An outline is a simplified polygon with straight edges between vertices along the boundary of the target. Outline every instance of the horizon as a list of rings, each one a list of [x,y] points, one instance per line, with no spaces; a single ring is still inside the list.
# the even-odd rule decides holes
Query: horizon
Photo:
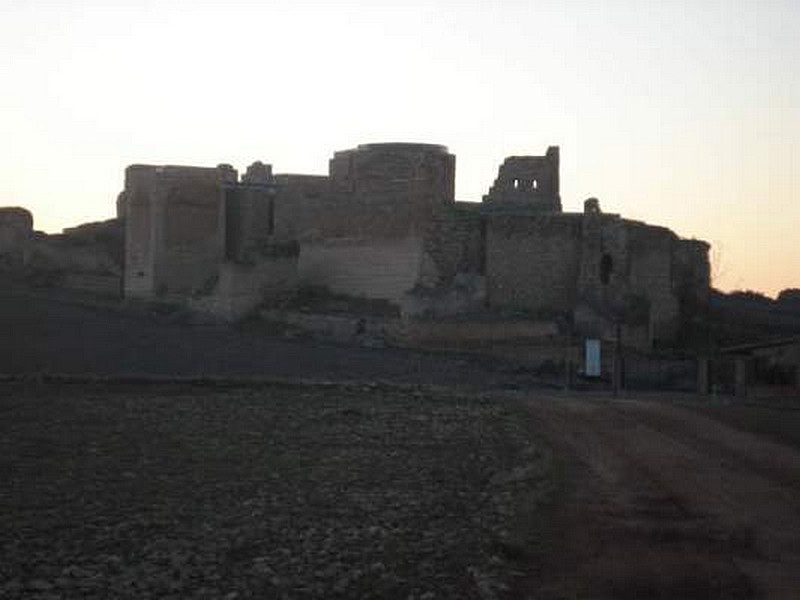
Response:
[[[793,227],[800,221],[798,158],[800,86],[800,41],[793,35],[800,7],[791,1],[753,2],[659,3],[610,0],[583,7],[575,3],[465,2],[451,8],[447,2],[369,3],[353,0],[332,6],[316,2],[232,3],[223,9],[207,3],[121,2],[112,7],[93,1],[70,1],[55,5],[3,2],[0,74],[16,91],[1,98],[0,205],[30,209],[36,229],[52,232],[113,216],[126,165],[136,163],[212,166],[230,162],[240,171],[257,159],[273,165],[276,172],[325,173],[332,152],[366,143],[401,141],[443,144],[456,156],[456,200],[480,201],[507,155],[542,155],[549,144],[561,147],[561,194],[565,212],[581,211],[584,199],[597,196],[604,211],[672,229],[680,236],[710,242],[713,285],[723,291],[752,290],[774,297],[783,289],[800,287],[800,252]]]

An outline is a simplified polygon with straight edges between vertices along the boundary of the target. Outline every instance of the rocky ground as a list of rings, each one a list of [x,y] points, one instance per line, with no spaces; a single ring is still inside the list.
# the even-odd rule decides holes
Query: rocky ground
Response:
[[[264,331],[183,324],[166,315],[134,313],[0,291],[0,598],[382,598],[669,599],[797,598],[800,584],[800,403],[795,395],[768,404],[731,398],[628,392],[617,400],[602,392],[567,392],[544,387],[527,373],[463,356],[339,346],[277,337]]]
[[[518,403],[409,387],[281,385],[222,388],[180,385],[41,384],[3,383],[0,392],[0,598],[419,598],[479,598],[514,597],[536,561],[537,531],[542,530],[557,481],[550,452],[530,432],[529,420]]]

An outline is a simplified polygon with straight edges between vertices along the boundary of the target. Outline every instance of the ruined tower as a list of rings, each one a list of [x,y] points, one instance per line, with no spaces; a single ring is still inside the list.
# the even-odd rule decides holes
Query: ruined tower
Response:
[[[562,208],[559,187],[559,148],[551,145],[544,156],[512,156],[505,159],[499,170],[497,178],[483,199],[485,203],[517,206],[544,212],[561,212]]]

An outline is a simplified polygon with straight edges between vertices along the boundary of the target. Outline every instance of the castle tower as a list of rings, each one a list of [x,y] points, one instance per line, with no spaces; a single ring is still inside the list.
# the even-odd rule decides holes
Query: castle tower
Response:
[[[502,204],[534,209],[544,212],[562,212],[559,188],[559,148],[551,145],[544,156],[514,156],[506,158],[499,170],[498,177],[483,200],[487,204]]]

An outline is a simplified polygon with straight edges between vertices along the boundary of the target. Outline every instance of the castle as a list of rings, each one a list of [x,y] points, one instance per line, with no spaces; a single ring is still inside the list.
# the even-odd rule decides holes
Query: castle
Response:
[[[407,316],[446,317],[483,314],[524,314],[533,319],[562,319],[575,333],[603,337],[621,326],[640,346],[672,342],[706,300],[710,286],[707,243],[680,238],[672,231],[602,212],[596,198],[585,201],[583,213],[563,213],[560,195],[558,147],[549,147],[544,156],[507,157],[482,202],[455,201],[455,158],[443,145],[382,143],[336,152],[330,160],[328,176],[272,173],[272,166],[256,161],[240,176],[229,164],[211,168],[133,165],[126,169],[124,190],[118,198],[118,215],[125,223],[124,295],[129,298],[178,300],[198,309],[233,319],[300,286],[322,286],[338,294],[386,300]]]

